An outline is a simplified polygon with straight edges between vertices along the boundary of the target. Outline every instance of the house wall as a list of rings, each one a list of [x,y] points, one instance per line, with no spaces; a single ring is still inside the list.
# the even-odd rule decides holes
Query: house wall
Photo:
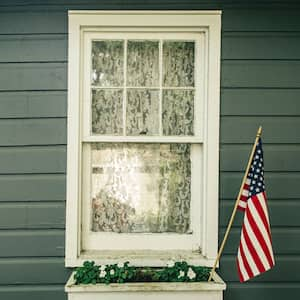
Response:
[[[300,188],[300,91],[300,8],[296,1],[265,0],[253,2],[228,0],[220,1],[186,0],[153,0],[149,1],[121,0],[56,1],[2,0],[0,4],[0,299],[61,300],[66,298],[63,287],[70,273],[64,266],[64,248],[66,169],[67,45],[67,9],[222,9],[222,51],[220,169],[220,238],[222,237],[239,187],[249,152],[258,126],[262,124],[265,155],[266,183],[276,260],[276,268],[246,284],[238,283],[235,264],[235,257],[239,239],[241,216],[237,217],[222,259],[220,273],[228,285],[224,300],[265,300],[298,299],[300,294],[300,255]]]

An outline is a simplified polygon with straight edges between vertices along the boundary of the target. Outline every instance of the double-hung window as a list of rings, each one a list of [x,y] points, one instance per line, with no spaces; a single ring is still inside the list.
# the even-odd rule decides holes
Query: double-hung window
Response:
[[[69,59],[67,208],[66,266],[76,266],[86,259],[98,260],[102,263],[121,260],[144,265],[160,265],[171,259],[177,260],[185,259],[210,266],[217,252],[218,182],[219,83],[220,35],[220,12],[113,11],[69,12]]]

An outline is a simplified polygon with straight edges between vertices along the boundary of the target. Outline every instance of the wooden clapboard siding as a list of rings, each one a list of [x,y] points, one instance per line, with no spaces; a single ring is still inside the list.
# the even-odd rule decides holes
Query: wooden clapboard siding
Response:
[[[232,283],[228,282],[227,285],[227,289],[224,294],[226,299],[235,300],[241,300],[239,299],[248,300],[258,299],[261,300],[265,299],[280,300],[284,299],[289,295],[300,295],[300,287],[298,283],[263,283],[259,282],[250,284],[244,283],[245,284],[236,283]]]
[[[20,202],[12,201],[10,202],[5,202],[0,204],[0,229],[63,229],[65,226],[65,205],[64,201],[54,201],[50,202],[45,201],[41,202],[40,201],[34,202]]]
[[[67,102],[66,97],[66,92],[54,91],[42,91],[44,92],[36,91],[27,92],[19,91],[12,91],[10,92],[0,92],[0,119],[15,118],[27,118],[66,117]]]
[[[65,200],[66,184],[66,179],[64,174],[34,174],[26,175],[22,174],[20,175],[0,175],[0,202],[21,201],[60,201]]]
[[[223,9],[222,22],[222,63],[220,169],[220,238],[225,229],[238,189],[257,127],[263,125],[267,193],[268,193],[275,254],[277,264],[273,270],[249,283],[242,285],[238,283],[235,266],[235,252],[237,247],[242,216],[238,215],[221,263],[221,274],[228,285],[224,300],[280,300],[285,297],[297,299],[300,292],[298,274],[300,246],[300,223],[298,215],[300,200],[299,184],[300,180],[300,76],[300,5],[294,1],[272,0],[253,1],[163,0],[140,1],[136,0],[88,0],[38,1],[16,0],[1,0],[0,6],[0,210],[0,299],[12,300],[67,299],[62,287],[70,273],[64,266],[64,251],[66,144],[67,76],[67,9]]]
[[[273,249],[276,254],[276,258],[279,257],[279,258],[283,255],[296,255],[300,253],[300,228],[278,228],[274,227],[276,228],[272,228]],[[236,255],[240,237],[241,230],[239,226],[239,228],[233,228],[228,241],[224,249],[224,254]],[[220,237],[224,236],[225,229],[221,229],[220,232]]]
[[[300,220],[299,216],[300,206],[300,198],[291,200],[287,199],[275,199],[269,198],[268,201],[269,212],[269,216],[271,221],[272,228],[277,227],[286,228],[284,229],[288,232],[290,228],[300,228]],[[221,200],[220,205],[220,214],[219,219],[220,223],[220,227],[223,228],[227,226],[232,211],[234,206],[234,200]],[[237,213],[233,226],[234,227],[240,228],[243,220],[243,213]],[[298,247],[300,245],[294,245]]]
[[[223,89],[221,92],[221,115],[224,116],[292,116],[300,116],[300,89],[278,89],[274,88],[270,89],[254,88],[255,89],[243,88],[237,89]]]
[[[0,250],[1,256],[2,258],[27,257],[60,257],[64,255],[64,235],[65,237],[64,230],[53,230],[48,229],[46,230],[5,230],[0,233],[0,241],[1,239]],[[37,247],[33,247],[33,245],[40,245]]]
[[[59,63],[2,63],[0,71],[0,91],[11,91],[48,90],[66,90],[67,84],[66,75],[67,67],[66,63]]]
[[[53,145],[66,144],[66,118],[43,118],[41,119],[0,119],[0,146],[32,145]]]
[[[300,71],[300,61],[296,60],[257,60],[225,60],[222,65],[221,78],[222,76],[221,85],[225,88],[300,88],[300,77],[298,76]]]
[[[265,144],[264,147],[264,167],[267,172],[296,172],[300,171],[300,145],[298,144],[291,145],[281,144]],[[250,154],[251,149],[251,144],[234,145],[236,144],[225,144],[221,146],[220,151],[221,160],[220,163],[220,171],[244,171]]]
[[[4,35],[0,36],[0,63],[19,62],[64,62],[67,60],[67,34],[62,34],[60,35],[25,35],[27,36],[19,35]]]
[[[225,116],[221,118],[221,143],[235,143],[240,144],[251,143],[254,141],[253,132],[256,133],[258,127],[262,125],[264,130],[263,139],[265,144],[271,143],[274,144],[300,144],[300,118],[292,116],[289,117],[285,116],[280,117],[276,116],[253,116],[249,117],[247,116],[243,117],[239,116]],[[248,105],[252,105],[249,102]]]
[[[294,272],[297,274],[291,274],[294,273],[290,270],[297,270],[300,266],[300,255],[275,255],[276,263],[273,270],[262,274],[259,276],[252,279],[250,285],[257,282],[273,282],[275,287],[277,283],[294,282],[299,283],[300,279],[300,272]],[[223,259],[220,269],[221,276],[227,279],[227,282],[238,282],[238,277],[236,269],[236,255],[225,255]],[[291,293],[294,297],[298,296]],[[257,296],[262,297],[261,295]],[[258,299],[264,299],[260,298]]]
[[[20,285],[16,285],[0,286],[0,299],[13,300],[22,299],[39,300],[43,299],[44,300],[65,300],[66,298],[64,292],[64,284],[58,285],[37,285],[39,286],[31,285],[26,286]]]
[[[268,197],[272,199],[300,199],[300,189],[298,189],[299,184],[300,180],[300,173],[296,172],[284,173],[272,172],[270,173],[265,173],[265,180]],[[241,181],[244,174],[243,172],[221,172],[220,177],[220,197],[227,199],[235,199],[238,192]]]
[[[64,266],[64,259],[62,258],[51,257],[39,258],[32,258],[27,257],[23,258],[0,258],[0,286],[3,285],[21,284],[24,285],[28,284],[32,285],[37,284],[64,284],[68,278],[70,274],[70,270],[67,270]]]
[[[224,32],[222,38],[222,60],[253,60],[257,59],[272,60],[295,60],[300,59],[300,36],[299,32],[281,33],[283,32]]]
[[[24,146],[12,147],[14,146],[0,148],[0,174],[27,174],[54,173],[65,173],[66,169],[66,146],[62,145],[47,145],[43,146]]]

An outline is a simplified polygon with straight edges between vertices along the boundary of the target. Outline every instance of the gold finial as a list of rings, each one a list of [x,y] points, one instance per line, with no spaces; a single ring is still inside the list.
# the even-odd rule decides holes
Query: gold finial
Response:
[[[257,132],[257,135],[255,136],[260,137],[262,133],[262,126],[260,126]]]

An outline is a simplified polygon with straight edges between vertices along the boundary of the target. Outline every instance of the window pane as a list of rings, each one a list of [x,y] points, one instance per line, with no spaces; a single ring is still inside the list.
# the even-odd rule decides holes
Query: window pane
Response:
[[[157,135],[159,128],[159,94],[158,90],[151,90],[129,89],[127,92],[127,104],[126,127],[126,131],[127,135]]]
[[[149,87],[154,86],[158,86],[159,76],[159,43],[152,41],[128,41],[127,72],[127,86],[145,86]]]
[[[163,135],[193,135],[194,107],[194,91],[190,90],[163,90],[162,115],[162,119]]]
[[[183,87],[194,86],[194,42],[179,42],[169,41],[163,43],[163,85],[171,87]]]
[[[112,89],[100,90],[92,89],[92,134],[122,134],[122,123],[123,119],[122,115],[123,97],[123,90]]]
[[[100,86],[121,86],[123,83],[123,55],[123,41],[93,41],[92,44],[92,84]]]
[[[99,232],[139,233],[146,232],[157,233],[166,232],[187,233],[190,225],[191,174],[190,144],[135,144],[129,143],[121,144],[93,143],[91,148],[92,154],[92,231]]]

